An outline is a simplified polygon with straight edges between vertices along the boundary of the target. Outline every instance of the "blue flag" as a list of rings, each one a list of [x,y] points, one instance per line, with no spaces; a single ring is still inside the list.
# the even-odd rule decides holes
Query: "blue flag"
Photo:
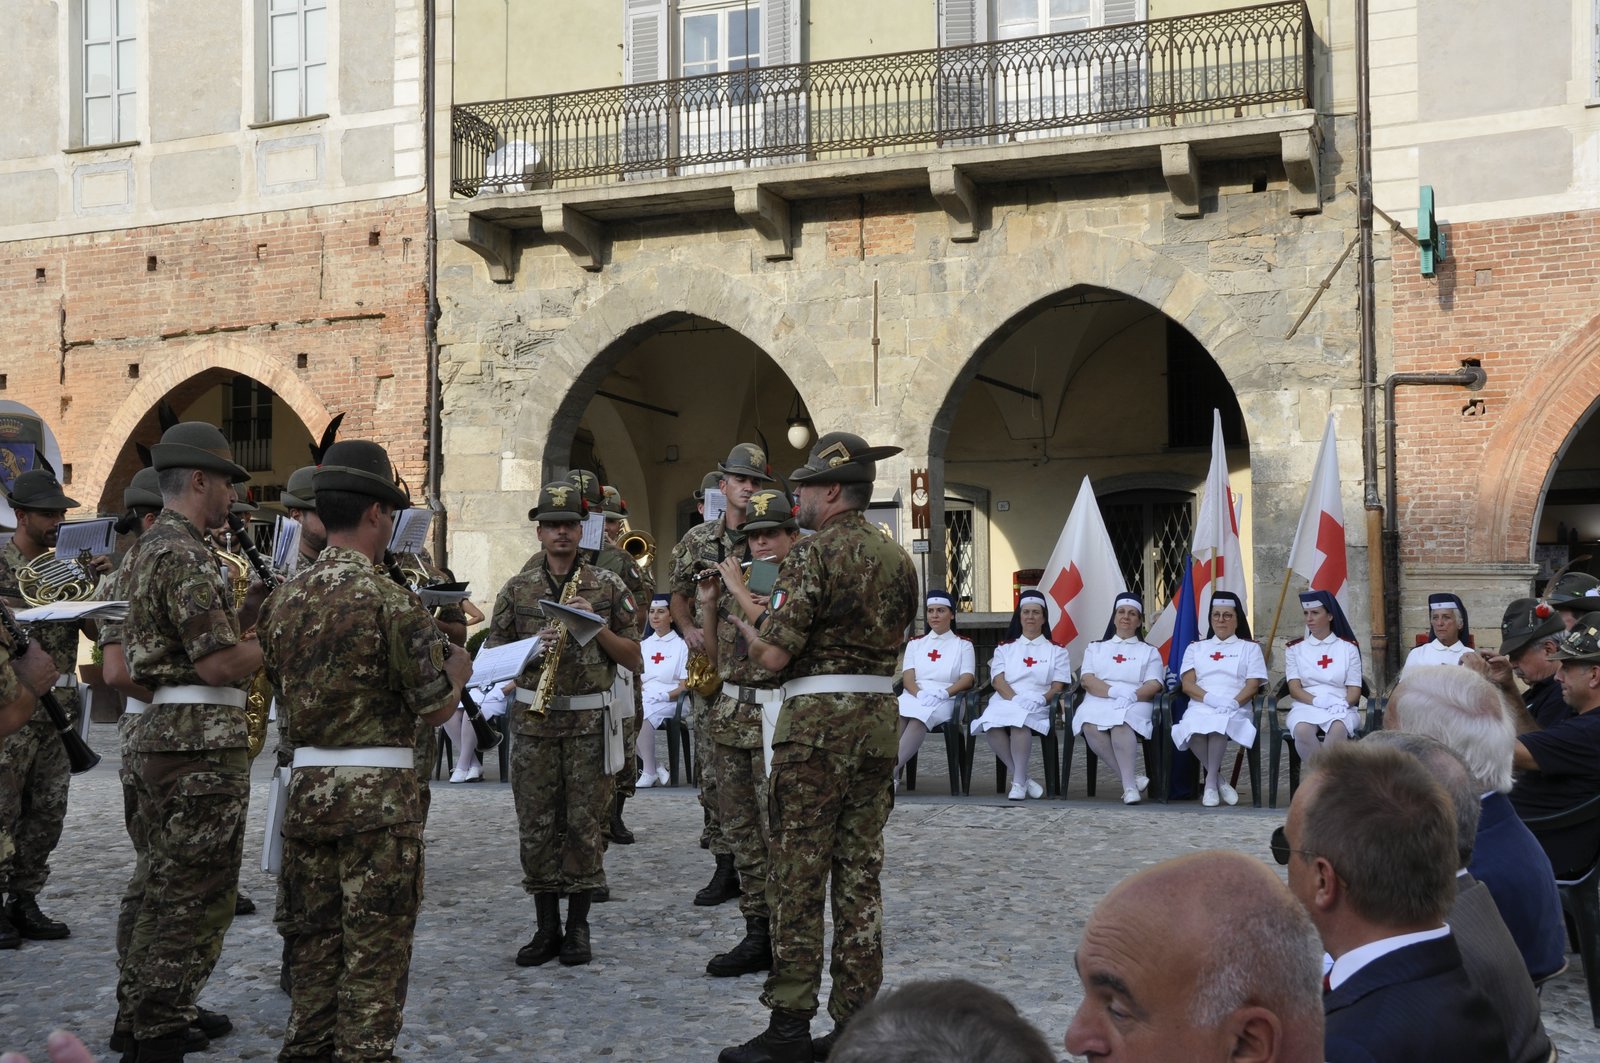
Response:
[[[1176,613],[1168,660],[1167,688],[1175,693],[1171,700],[1171,718],[1174,723],[1181,720],[1189,704],[1189,699],[1181,690],[1182,661],[1189,645],[1201,637],[1198,627],[1191,556],[1186,558],[1184,572],[1176,597]],[[1188,750],[1174,750],[1169,776],[1168,799],[1188,799],[1195,796],[1198,776],[1198,762]]]

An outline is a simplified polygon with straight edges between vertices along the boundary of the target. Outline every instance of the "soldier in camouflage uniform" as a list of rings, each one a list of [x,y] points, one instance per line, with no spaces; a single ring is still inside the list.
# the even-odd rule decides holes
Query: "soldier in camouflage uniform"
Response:
[[[852,433],[830,433],[817,440],[804,467],[795,471],[801,525],[816,531],[796,544],[782,566],[760,631],[735,616],[753,661],[782,672],[785,700],[776,722],[768,783],[773,964],[761,1001],[773,1010],[768,1029],[750,1041],[721,1052],[718,1063],[804,1063],[825,1058],[847,1021],[874,997],[882,981],[881,835],[891,807],[898,709],[892,688],[904,635],[916,612],[917,590],[914,566],[905,551],[865,520],[878,459],[897,453],[899,448],[871,447]],[[818,1005],[823,959],[825,883],[830,876],[834,930],[828,1010],[836,1025],[829,1035],[812,1042],[808,1027]]]
[[[15,654],[13,644],[8,632],[0,627],[0,746],[25,725],[31,717],[44,693],[50,691],[59,674],[48,654],[35,642],[30,641],[26,653],[19,657]],[[0,859],[6,854],[0,850]]]
[[[564,965],[586,964],[592,957],[587,917],[593,889],[603,885],[603,827],[612,796],[613,775],[605,771],[606,730],[617,666],[638,671],[642,663],[636,638],[638,607],[618,576],[582,562],[577,551],[587,504],[573,483],[545,484],[530,515],[538,524],[537,533],[542,549],[497,595],[485,646],[492,647],[533,637],[540,638],[547,653],[554,651],[560,630],[542,615],[539,600],[561,601],[565,587],[574,587],[568,605],[597,614],[607,623],[586,646],[567,638],[555,665],[553,690],[541,716],[533,711],[546,661],[543,656],[529,664],[514,681],[512,779],[518,821],[524,889],[534,897],[538,929],[516,956],[518,966],[536,966],[558,957]],[[567,924],[563,932],[559,904],[561,893],[568,896]]]
[[[417,597],[376,568],[392,535],[395,511],[409,504],[381,445],[347,439],[329,446],[315,474],[316,508],[327,531],[327,546],[309,568],[271,594],[263,608],[259,630],[267,670],[281,696],[292,765],[284,825],[283,878],[289,889],[293,935],[291,1009],[279,1060],[390,1060],[402,1022],[416,917],[422,891],[425,812],[413,759],[418,720],[433,728],[453,713],[472,665],[466,651],[446,641]]]
[[[717,791],[723,832],[733,846],[741,893],[740,907],[746,923],[746,935],[731,951],[712,957],[706,971],[717,978],[770,970],[772,957],[769,933],[767,803],[766,772],[763,760],[762,710],[776,711],[782,697],[777,676],[749,658],[747,643],[733,622],[735,614],[757,624],[766,608],[766,598],[753,596],[739,562],[730,558],[720,565],[720,578],[700,582],[699,597],[706,645],[724,683],[708,711],[706,724],[720,771]],[[741,527],[754,558],[783,562],[799,535],[789,496],[776,489],[762,489],[751,496]]]
[[[130,604],[121,636],[132,682],[154,693],[129,745],[140,758],[136,786],[137,812],[148,828],[148,874],[117,988],[132,1024],[133,1042],[123,1060],[160,1063],[182,1057],[188,1027],[197,1018],[194,1002],[213,969],[234,911],[249,787],[245,706],[247,684],[262,663],[259,643],[240,634],[252,625],[264,588],[255,584],[237,616],[203,529],[223,524],[234,499],[232,483],[248,479],[218,428],[196,421],[170,427],[152,449],[165,507],[143,539],[123,585]]]
[[[15,947],[15,935],[31,940],[53,940],[68,937],[69,927],[42,914],[36,900],[49,875],[48,861],[61,836],[67,808],[70,773],[65,747],[44,709],[39,706],[33,719],[0,750],[0,836],[7,839],[0,847],[13,850],[9,860],[0,858],[0,892],[10,896],[0,917],[0,947]],[[21,605],[17,571],[30,561],[53,550],[65,511],[80,504],[66,495],[49,467],[23,472],[13,483],[9,497],[17,518],[15,537],[0,550],[0,594]],[[74,725],[81,711],[76,676],[80,629],[94,636],[94,626],[62,622],[32,624],[31,635],[49,654],[61,676],[53,694]],[[99,556],[92,564],[96,575],[111,571],[110,559]]]
[[[718,521],[705,521],[689,530],[673,549],[670,569],[671,613],[692,654],[706,650],[696,592],[696,577],[712,571],[726,558],[750,559],[740,529],[751,495],[772,479],[765,454],[757,444],[741,443],[732,448],[727,460],[718,466],[717,488],[726,496],[726,509]],[[717,759],[705,725],[709,704],[697,693],[692,700],[695,715],[692,724],[695,759],[699,767],[702,802],[708,813],[707,830],[701,841],[716,858],[716,869],[711,880],[694,898],[695,905],[712,906],[741,896],[732,845],[721,829]]]

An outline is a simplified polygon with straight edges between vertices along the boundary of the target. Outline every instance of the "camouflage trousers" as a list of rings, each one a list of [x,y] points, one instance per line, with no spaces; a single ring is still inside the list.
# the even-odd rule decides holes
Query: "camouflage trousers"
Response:
[[[704,824],[700,840],[703,847],[718,855],[730,854],[734,851],[722,831],[713,749],[714,744],[709,734],[706,722],[709,707],[705,698],[697,693],[691,693],[691,744],[700,790],[699,798],[704,814]]]
[[[0,744],[0,892],[36,894],[42,891],[49,875],[48,861],[61,836],[67,809],[70,771],[64,745],[51,722],[32,720]],[[64,709],[70,709],[64,690],[56,691]]]
[[[390,1061],[402,1024],[423,871],[422,822],[357,833],[328,843],[285,838],[282,875],[295,905],[290,913],[292,990],[290,1012],[279,1060]]]
[[[126,740],[127,730],[139,717],[124,715],[119,721],[119,735],[122,739],[119,775],[123,799],[124,823],[134,850],[134,867],[120,903],[116,932],[116,951],[119,972],[125,962],[139,908],[148,880],[148,828],[138,809],[138,790],[136,780],[142,761],[142,755],[128,748]],[[126,1017],[128,1003],[120,979],[117,989],[119,1017]]]
[[[719,781],[717,792],[723,836],[731,845],[741,888],[740,909],[743,916],[767,918],[769,914],[767,894],[768,862],[767,784],[762,747],[742,748],[715,741],[713,756]]]
[[[513,798],[518,818],[523,887],[530,894],[550,892],[571,893],[604,886],[602,829],[607,825],[614,789],[614,777],[604,771],[604,736],[599,733],[567,737],[548,737],[517,734],[511,753]]]
[[[785,743],[775,747],[769,781],[770,875],[768,892],[774,962],[761,999],[769,1007],[816,1014],[821,980],[826,890],[831,898],[834,926],[830,972],[833,983],[827,1010],[836,1023],[846,1021],[875,997],[883,977],[881,874],[884,853],[883,831],[892,806],[892,773],[896,757],[868,757]]]
[[[248,759],[243,747],[221,750],[145,753],[135,780],[138,813],[148,825],[148,875],[119,980],[118,997],[125,1001],[136,1039],[144,1040],[177,1034],[194,1018],[193,1005],[213,970],[234,912],[249,793]]]

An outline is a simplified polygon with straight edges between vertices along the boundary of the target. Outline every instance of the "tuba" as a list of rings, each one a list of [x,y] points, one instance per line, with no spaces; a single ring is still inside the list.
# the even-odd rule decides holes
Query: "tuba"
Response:
[[[643,571],[652,569],[656,547],[653,537],[647,532],[629,529],[618,541],[618,548],[628,554]]]
[[[722,687],[722,680],[706,653],[697,651],[690,654],[686,665],[687,671],[686,683],[691,690],[707,699],[715,697]]]
[[[35,606],[68,602],[86,601],[92,598],[99,581],[89,564],[89,552],[84,550],[77,559],[58,558],[53,551],[46,550],[17,570],[16,575],[20,596],[30,605]]]

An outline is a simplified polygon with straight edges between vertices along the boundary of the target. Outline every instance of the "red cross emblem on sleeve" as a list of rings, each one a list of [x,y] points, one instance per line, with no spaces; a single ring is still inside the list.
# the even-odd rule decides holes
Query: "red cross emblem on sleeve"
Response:
[[[652,655],[651,659],[653,663],[660,664],[664,659],[663,654],[658,651]]]
[[[1119,664],[1124,663],[1129,659],[1119,653],[1112,658],[1114,662]]]
[[[1319,667],[1325,669],[1333,663],[1333,659],[1324,653],[1324,656],[1316,662]]]
[[[926,654],[931,661],[937,661],[940,659],[941,655],[937,649],[935,649]]]
[[[1031,668],[1033,666],[1038,662],[1030,656],[1024,658],[1022,663],[1026,666]]]
[[[1219,651],[1215,651],[1209,658],[1214,661],[1220,661],[1226,656]]]

